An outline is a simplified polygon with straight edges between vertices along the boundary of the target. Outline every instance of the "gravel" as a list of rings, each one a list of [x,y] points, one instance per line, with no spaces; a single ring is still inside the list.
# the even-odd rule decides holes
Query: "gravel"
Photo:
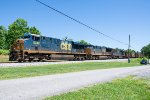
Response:
[[[126,59],[110,59],[108,60],[92,60],[78,61],[70,61],[56,62],[32,62],[18,63],[0,63],[0,68],[2,68],[6,67],[4,68],[9,67],[20,67],[33,66],[45,65],[54,64],[63,64],[76,63],[89,62],[115,62],[113,61],[124,62],[128,60]]]
[[[128,67],[124,68],[119,68],[105,69],[97,70],[85,71],[69,73],[53,75],[42,76],[27,78],[17,79],[5,80],[1,80],[0,83],[0,100],[40,100],[48,96],[58,95],[59,94],[75,90],[91,85],[97,83],[107,82],[110,81],[115,78],[125,77],[129,75],[149,76],[150,70],[150,65],[145,65],[147,66]]]

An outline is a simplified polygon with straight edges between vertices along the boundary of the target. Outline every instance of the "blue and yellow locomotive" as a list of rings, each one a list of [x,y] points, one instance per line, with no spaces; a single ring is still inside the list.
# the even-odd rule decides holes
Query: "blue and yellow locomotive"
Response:
[[[62,40],[50,37],[47,37],[39,35],[32,34],[26,33],[24,36],[19,39],[17,39],[13,45],[11,47],[10,51],[10,55],[9,60],[12,61],[26,61],[26,60],[30,61],[35,60],[39,61],[43,60],[58,59],[71,60],[80,59],[84,59],[85,54],[84,51],[84,45],[71,41],[66,40]]]
[[[94,59],[102,59],[121,58],[126,58],[127,56],[126,52],[122,50],[118,49],[109,48],[102,46],[86,45],[80,44],[82,43],[72,41],[56,39],[56,38],[41,36],[42,35],[38,35],[26,33],[24,36],[16,40],[14,44],[11,46],[9,58],[10,61],[20,61],[18,62],[27,61],[35,61],[54,60],[75,60]],[[139,56],[135,54],[137,58]]]

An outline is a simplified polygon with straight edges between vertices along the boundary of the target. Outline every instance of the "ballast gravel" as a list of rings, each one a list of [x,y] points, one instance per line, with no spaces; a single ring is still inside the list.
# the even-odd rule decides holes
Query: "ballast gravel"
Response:
[[[150,70],[150,65],[145,65],[147,66],[128,67],[124,68],[119,68],[105,69],[97,70],[85,71],[69,73],[53,75],[42,76],[27,78],[16,79],[6,80],[0,80],[0,100],[41,100],[48,96],[51,96],[60,94],[68,92],[82,88],[93,84],[111,81],[112,79],[117,78],[125,77],[129,75],[147,76],[149,76]]]
[[[19,67],[34,66],[46,65],[55,64],[67,64],[76,63],[91,62],[116,62],[114,61],[119,62],[124,62],[128,60],[126,59],[110,59],[108,60],[92,60],[78,61],[68,61],[54,62],[31,62],[17,63],[18,62],[14,63],[0,63],[0,68],[15,67]]]

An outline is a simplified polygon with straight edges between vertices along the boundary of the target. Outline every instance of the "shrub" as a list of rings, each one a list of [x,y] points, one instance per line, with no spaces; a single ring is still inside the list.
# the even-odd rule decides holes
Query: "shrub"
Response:
[[[9,50],[6,50],[0,49],[0,55],[8,55],[9,54]]]

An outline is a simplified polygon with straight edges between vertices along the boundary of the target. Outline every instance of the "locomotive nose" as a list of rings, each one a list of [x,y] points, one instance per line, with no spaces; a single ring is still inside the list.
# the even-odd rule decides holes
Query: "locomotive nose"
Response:
[[[23,50],[23,48],[24,40],[22,39],[17,39],[19,40],[15,40],[17,41],[12,45],[11,50],[20,51],[18,50]]]
[[[19,59],[19,56],[22,51],[23,51],[24,45],[24,40],[22,39],[18,39],[18,41],[17,39],[11,47],[9,57],[9,61],[15,61]]]

